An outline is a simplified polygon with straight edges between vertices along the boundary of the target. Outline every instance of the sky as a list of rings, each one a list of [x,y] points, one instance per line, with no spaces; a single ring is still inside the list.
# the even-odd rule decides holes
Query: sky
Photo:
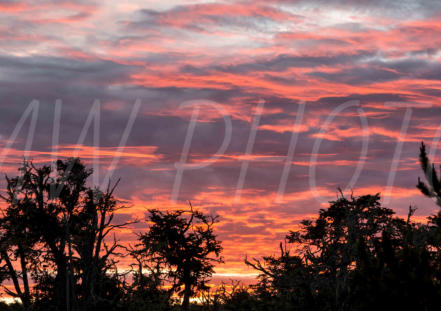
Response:
[[[393,208],[398,215],[406,215],[410,204],[417,207],[416,220],[437,212],[437,206],[414,188],[420,173],[418,154],[421,141],[425,141],[435,162],[441,163],[438,141],[441,134],[440,104],[438,98],[441,94],[441,2],[435,0],[317,1],[259,0],[227,1],[95,1],[26,1],[1,1],[0,6],[0,162],[1,171],[13,176],[24,157],[41,164],[57,158],[79,156],[95,170],[93,184],[99,185],[122,178],[115,195],[128,207],[119,212],[114,221],[144,219],[148,208],[169,209],[188,208],[188,200],[199,210],[220,216],[215,231],[223,242],[225,263],[216,267],[217,278],[247,278],[256,273],[244,265],[244,259],[277,253],[279,243],[289,231],[297,228],[300,220],[311,217],[337,197],[339,186],[347,195],[382,194],[384,205]],[[147,229],[144,222],[118,232],[122,243],[134,243],[137,233]]]

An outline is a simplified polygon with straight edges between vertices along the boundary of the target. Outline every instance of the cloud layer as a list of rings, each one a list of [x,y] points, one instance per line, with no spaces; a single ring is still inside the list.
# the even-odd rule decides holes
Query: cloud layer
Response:
[[[224,244],[226,264],[217,268],[220,273],[252,273],[243,266],[243,257],[275,252],[279,240],[304,217],[309,217],[335,197],[338,187],[347,188],[358,166],[361,172],[350,186],[356,194],[383,192],[387,197],[385,202],[400,214],[406,214],[409,203],[417,205],[420,217],[436,211],[435,203],[421,197],[415,189],[416,177],[420,175],[417,158],[420,140],[427,141],[437,159],[441,85],[441,4],[437,1],[318,1],[131,1],[116,3],[109,1],[3,1],[0,5],[0,139],[5,157],[1,169],[12,175],[24,155],[29,128],[33,136],[31,151],[26,155],[38,162],[46,162],[57,156],[65,157],[77,154],[90,164],[99,160],[99,178],[103,180],[115,154],[121,157],[112,176],[124,179],[117,194],[132,207],[119,217],[143,217],[147,208],[169,209],[185,206],[188,199],[195,206],[221,216],[217,231]],[[181,161],[191,119],[196,121],[186,161],[197,167],[183,171],[176,204],[170,201],[177,176],[176,162]],[[14,141],[11,136],[28,107],[35,108],[35,131],[31,125],[32,112]],[[137,98],[142,103],[122,149],[118,149]],[[142,225],[120,233],[128,244]],[[232,134],[224,151],[212,161],[230,129]],[[99,120],[99,141],[94,140],[93,127]],[[81,142],[81,134],[88,118],[91,126]],[[98,111],[91,108],[97,99],[100,103]],[[38,100],[39,105],[30,107],[31,100]],[[237,184],[243,187],[239,201]],[[54,141],[53,128],[60,136]]]

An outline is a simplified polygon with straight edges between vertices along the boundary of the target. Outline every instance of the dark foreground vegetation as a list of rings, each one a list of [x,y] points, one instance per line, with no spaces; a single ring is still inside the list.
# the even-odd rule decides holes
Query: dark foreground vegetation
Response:
[[[30,162],[23,163],[19,177],[7,178],[7,189],[2,198],[6,204],[0,219],[0,279],[4,287],[5,296],[14,297],[19,302],[9,305],[0,303],[0,310],[55,310],[59,311],[114,310],[152,311],[171,310],[342,310],[441,310],[441,212],[428,218],[425,224],[413,222],[412,217],[415,210],[410,206],[407,219],[397,218],[391,209],[381,206],[379,194],[345,198],[342,193],[327,209],[322,209],[314,220],[303,220],[301,230],[289,232],[280,247],[280,254],[256,259],[246,259],[245,263],[258,271],[259,275],[256,285],[244,286],[235,283],[233,287],[222,286],[211,290],[207,285],[216,264],[222,262],[221,245],[212,229],[217,218],[196,211],[191,207],[185,211],[166,211],[150,210],[147,217],[148,229],[139,235],[137,243],[129,247],[120,245],[115,234],[117,230],[128,226],[132,223],[115,223],[114,213],[123,206],[113,197],[117,184],[111,185],[104,191],[88,187],[86,182],[92,173],[77,158],[65,161],[58,161],[51,166],[36,167]],[[417,186],[423,194],[434,199],[441,207],[441,182],[422,145],[420,159],[426,182],[419,180]],[[130,270],[118,271],[118,261],[123,257],[133,263]]]

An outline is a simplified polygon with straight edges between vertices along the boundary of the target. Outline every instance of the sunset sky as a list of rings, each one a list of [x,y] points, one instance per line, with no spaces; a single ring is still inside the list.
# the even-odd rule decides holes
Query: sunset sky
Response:
[[[0,165],[3,172],[17,175],[17,166],[25,156],[41,164],[58,157],[80,156],[90,166],[100,164],[94,182],[102,184],[115,155],[121,153],[110,180],[122,179],[116,194],[129,207],[118,214],[116,221],[144,218],[147,208],[172,209],[187,207],[190,199],[194,207],[220,216],[216,231],[223,243],[225,264],[216,268],[219,277],[243,278],[255,273],[243,264],[245,256],[253,257],[277,253],[278,244],[289,230],[296,229],[300,219],[313,216],[335,198],[338,186],[357,195],[380,192],[385,195],[384,203],[403,216],[411,204],[417,207],[417,217],[428,216],[437,210],[436,204],[419,194],[415,186],[420,170],[417,159],[420,142],[424,139],[437,163],[441,163],[438,141],[441,133],[441,2],[435,0],[401,1],[294,1],[284,0],[202,1],[173,0],[153,1],[0,1]],[[134,242],[135,234],[147,226],[141,223],[118,233],[124,243]]]

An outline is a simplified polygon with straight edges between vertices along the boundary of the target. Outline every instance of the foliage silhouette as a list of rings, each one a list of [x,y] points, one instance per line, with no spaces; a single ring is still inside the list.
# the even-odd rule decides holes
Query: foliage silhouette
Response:
[[[372,308],[384,310],[398,309],[405,310],[437,310],[441,307],[440,300],[441,288],[438,281],[438,265],[439,252],[433,250],[433,226],[413,223],[411,217],[414,210],[410,207],[408,220],[395,217],[393,211],[380,205],[380,195],[366,196],[346,198],[342,196],[330,204],[330,208],[320,210],[319,215],[314,221],[304,220],[300,231],[291,232],[287,236],[287,241],[296,251],[295,255],[281,245],[281,256],[265,256],[263,260],[245,261],[260,272],[256,292],[262,303],[267,305],[266,310],[371,310]]]
[[[441,179],[439,178],[434,164],[431,165],[430,161],[427,155],[426,148],[424,142],[421,143],[419,159],[422,170],[424,172],[425,178],[428,184],[426,184],[418,178],[417,188],[426,196],[431,198],[435,198],[437,204],[441,207]]]
[[[19,297],[25,309],[29,309],[31,301],[35,308],[65,310],[90,310],[100,306],[113,305],[120,297],[113,275],[107,273],[115,267],[114,256],[118,247],[116,239],[109,243],[104,240],[113,230],[127,224],[113,225],[112,221],[115,211],[121,208],[113,196],[114,187],[109,186],[105,192],[87,187],[86,182],[92,172],[83,165],[79,159],[71,159],[64,161],[58,160],[53,166],[45,165],[37,168],[32,162],[24,162],[20,169],[21,175],[13,178],[6,177],[7,191],[3,198],[7,205],[0,223],[2,241],[1,246],[1,259],[4,264],[2,268],[4,277],[13,281],[15,293],[8,291],[12,296]],[[30,274],[35,284],[31,293],[28,278]],[[19,285],[21,279],[23,286]]]
[[[171,285],[171,292],[176,292],[183,297],[182,307],[186,311],[190,309],[190,299],[198,291],[207,289],[206,281],[213,275],[214,264],[224,262],[220,256],[222,248],[213,231],[213,226],[216,221],[216,217],[208,216],[194,210],[190,204],[191,209],[187,211],[180,210],[164,212],[153,209],[149,210],[148,222],[152,223],[147,232],[139,236],[140,246],[137,253],[146,257],[148,261],[157,267],[156,271],[162,270],[166,271],[166,279]],[[186,213],[188,217],[184,217]]]
[[[124,206],[113,197],[117,183],[103,191],[87,186],[87,181],[93,172],[78,159],[70,159],[39,167],[30,162],[24,162],[17,177],[6,177],[6,191],[1,197],[6,204],[0,219],[0,277],[5,293],[19,301],[13,304],[0,303],[0,310],[64,310],[71,311],[104,310],[152,311],[199,310],[214,311],[233,310],[237,311],[308,310],[326,311],[405,310],[441,310],[441,211],[421,223],[412,221],[415,208],[409,207],[407,218],[397,217],[393,210],[381,205],[379,194],[345,197],[341,192],[328,208],[319,210],[317,217],[301,221],[299,229],[290,231],[280,245],[280,254],[250,259],[246,258],[244,263],[257,271],[259,275],[254,285],[245,286],[235,282],[211,288],[207,285],[214,272],[215,265],[222,262],[222,247],[213,230],[218,219],[192,209],[172,211],[149,210],[146,221],[147,229],[138,235],[138,243],[130,248],[119,245],[115,233],[116,229],[128,226],[133,222],[118,224],[113,223],[115,212]],[[441,207],[441,180],[422,143],[420,150],[420,162],[425,181],[418,178],[417,188]],[[133,261],[128,272],[119,273],[117,265],[122,254]],[[198,296],[198,303],[189,300]]]

